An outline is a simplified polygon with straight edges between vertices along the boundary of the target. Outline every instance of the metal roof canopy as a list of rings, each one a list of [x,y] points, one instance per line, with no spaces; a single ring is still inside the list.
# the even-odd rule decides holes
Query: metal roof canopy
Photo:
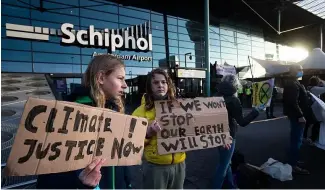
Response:
[[[323,19],[325,19],[325,0],[304,0],[300,2],[296,2],[293,4],[295,4],[303,9],[304,9],[319,17]]]
[[[228,20],[238,26],[238,22],[242,26],[246,24],[258,26],[263,29],[264,37],[266,40],[289,45],[302,45],[308,49],[312,50],[316,47],[320,47],[320,29],[319,25],[324,23],[324,4],[325,0],[241,0],[220,0],[216,1],[210,0],[210,25],[218,25],[221,20]],[[126,6],[132,6],[140,8],[150,9],[154,11],[199,22],[204,24],[204,2],[191,2],[183,0],[176,1],[174,0],[156,1],[148,0],[89,0],[98,3],[97,5],[91,5],[88,7],[109,4],[109,1],[117,3]],[[35,1],[32,5],[21,0],[16,0],[19,2],[42,12],[61,9],[78,8],[78,6],[69,6],[62,8],[54,8],[50,9],[43,5],[43,0]],[[88,6],[79,6],[83,8]],[[281,12],[280,17],[278,12]]]
[[[311,50],[319,46],[319,38],[320,34],[319,25],[323,23],[323,19],[295,5],[298,0],[245,0],[249,7],[241,0],[220,0],[216,1],[210,0],[210,25],[219,25],[221,21],[226,20],[231,21],[228,23],[241,23],[237,25],[243,25],[247,24],[259,27],[263,29],[264,36],[266,40],[278,43],[290,45],[290,46],[301,45],[306,48]],[[132,6],[140,8],[150,9],[154,11],[199,22],[203,24],[204,22],[204,6],[203,2],[191,2],[182,0],[178,1],[170,0],[166,0],[162,2],[158,1],[142,0],[114,0],[112,1],[127,6]],[[278,13],[279,7],[281,10],[281,22],[280,31],[285,31],[301,27],[302,28],[288,32],[279,35],[273,28],[278,28]],[[260,17],[251,9],[253,9],[262,17]],[[269,23],[268,25],[265,21]]]

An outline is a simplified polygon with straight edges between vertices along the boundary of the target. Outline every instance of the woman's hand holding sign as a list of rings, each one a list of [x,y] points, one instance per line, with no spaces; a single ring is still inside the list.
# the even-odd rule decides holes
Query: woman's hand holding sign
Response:
[[[102,166],[106,159],[95,159],[80,173],[79,178],[83,184],[89,186],[94,187],[98,185],[100,180],[102,176],[100,170]]]
[[[146,136],[148,138],[152,137],[154,135],[161,130],[161,128],[158,122],[156,120],[154,121],[148,126]]]

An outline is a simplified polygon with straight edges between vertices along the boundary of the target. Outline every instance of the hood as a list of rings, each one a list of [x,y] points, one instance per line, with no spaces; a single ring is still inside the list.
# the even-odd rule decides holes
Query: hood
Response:
[[[89,101],[92,101],[90,93],[90,88],[83,86],[79,86],[77,87],[72,91],[70,95],[67,96],[67,101],[75,102],[75,101],[81,97],[88,97]]]
[[[235,87],[232,85],[226,82],[222,82],[217,85],[218,93],[219,94],[223,96],[230,96],[234,95],[237,91]]]
[[[90,88],[83,86],[79,86],[74,89],[71,94],[67,97],[67,101],[75,102],[78,101],[78,103],[89,105],[91,106],[95,106],[95,102],[92,98],[90,92]],[[107,100],[105,104],[105,107],[115,111],[118,111],[118,107],[115,103],[113,99],[109,99],[111,100]]]

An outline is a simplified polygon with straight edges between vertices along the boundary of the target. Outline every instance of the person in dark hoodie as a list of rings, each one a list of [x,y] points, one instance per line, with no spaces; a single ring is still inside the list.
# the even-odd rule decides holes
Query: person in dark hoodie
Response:
[[[226,106],[228,113],[228,118],[229,124],[230,134],[232,138],[232,144],[229,146],[219,147],[219,157],[220,155],[218,166],[212,183],[213,189],[221,189],[225,179],[228,184],[229,188],[237,188],[233,180],[231,167],[230,166],[231,159],[235,148],[236,140],[236,135],[238,124],[243,127],[245,127],[259,115],[259,112],[264,110],[265,106],[263,105],[257,108],[253,108],[251,112],[246,116],[244,118],[240,100],[237,96],[237,90],[240,84],[238,78],[234,75],[225,75],[222,79],[220,83],[217,88],[218,90],[217,96],[223,96],[224,100],[225,100]]]
[[[310,172],[298,166],[299,156],[299,151],[302,144],[303,135],[304,131],[304,128],[306,124],[306,120],[311,122],[311,115],[312,111],[308,105],[308,98],[307,93],[305,87],[297,80],[303,76],[303,68],[299,65],[291,65],[289,68],[289,73],[290,77],[286,81],[284,88],[283,95],[283,113],[289,118],[291,130],[290,135],[290,142],[289,163],[292,167],[292,172],[296,174],[308,174]]]
[[[125,80],[125,67],[122,61],[110,55],[99,55],[92,59],[84,75],[82,86],[75,89],[67,99],[69,101],[96,107],[113,109],[112,110],[123,113],[124,109],[121,98],[123,92],[127,87]],[[127,167],[101,167],[105,162],[105,160],[99,158],[92,161],[85,169],[60,173],[39,175],[38,178],[36,188],[39,189],[106,189],[126,189],[131,187],[129,172]]]

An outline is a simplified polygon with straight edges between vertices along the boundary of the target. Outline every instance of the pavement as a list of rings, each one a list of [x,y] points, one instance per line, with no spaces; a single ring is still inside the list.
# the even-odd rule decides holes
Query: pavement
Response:
[[[240,127],[237,135],[236,150],[244,154],[246,162],[256,166],[260,166],[268,160],[269,157],[280,161],[286,164],[288,150],[290,129],[289,122],[282,114],[282,107],[276,107],[274,113],[278,118],[269,120],[265,120],[266,116],[262,113],[256,120],[246,127]],[[303,145],[301,149],[301,158],[305,163],[304,167],[309,170],[311,174],[307,176],[292,176],[295,178],[291,181],[283,182],[274,179],[271,180],[271,189],[286,188],[309,189],[325,188],[325,151],[316,147],[308,145]],[[184,185],[185,189],[210,188],[210,184],[213,179],[214,172],[218,162],[218,153],[217,149],[207,149],[188,152],[186,162],[186,177]],[[142,188],[142,171],[141,166],[132,166],[133,182],[133,188]],[[244,109],[244,113],[248,113],[250,109]]]

